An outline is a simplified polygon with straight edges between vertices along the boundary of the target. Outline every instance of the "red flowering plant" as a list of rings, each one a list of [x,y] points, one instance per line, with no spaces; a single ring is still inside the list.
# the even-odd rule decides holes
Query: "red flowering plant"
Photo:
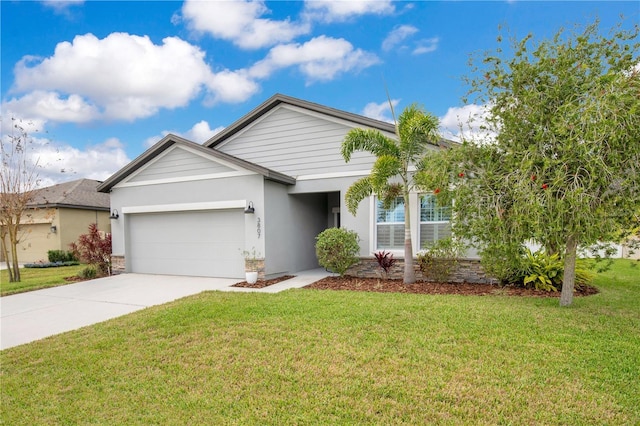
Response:
[[[95,266],[101,275],[110,275],[111,271],[112,238],[110,233],[106,233],[99,230],[97,224],[89,224],[88,233],[80,235],[77,242],[72,243],[69,245],[72,252],[83,262]]]
[[[388,278],[389,271],[397,261],[394,258],[392,253],[384,251],[373,253],[376,259],[380,268],[384,271],[385,278]]]

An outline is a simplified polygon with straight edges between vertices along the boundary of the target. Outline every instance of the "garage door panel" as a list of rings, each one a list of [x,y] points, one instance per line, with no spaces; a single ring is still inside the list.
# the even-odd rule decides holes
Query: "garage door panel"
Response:
[[[179,212],[129,215],[129,226],[130,268],[133,272],[181,275],[210,276],[240,278],[244,276],[244,262],[240,252],[244,245],[244,216],[241,210],[217,210],[219,211]]]

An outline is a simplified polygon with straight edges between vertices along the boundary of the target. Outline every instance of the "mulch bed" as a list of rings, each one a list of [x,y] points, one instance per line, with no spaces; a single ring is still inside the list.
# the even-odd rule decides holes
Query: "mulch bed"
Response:
[[[521,296],[536,297],[560,297],[560,292],[549,292],[538,290],[521,288],[512,286],[504,286],[489,284],[463,283],[448,283],[418,282],[409,285],[403,284],[402,280],[392,279],[360,278],[348,276],[342,277],[333,276],[322,279],[303,288],[308,289],[318,289],[341,290],[376,292],[391,292],[423,294],[489,295]],[[592,286],[582,286],[574,291],[574,296],[586,296],[599,293],[598,289]]]
[[[280,282],[295,277],[292,275],[287,275],[267,280],[258,280],[255,284],[250,284],[245,281],[234,284],[232,287],[253,288],[263,288]]]

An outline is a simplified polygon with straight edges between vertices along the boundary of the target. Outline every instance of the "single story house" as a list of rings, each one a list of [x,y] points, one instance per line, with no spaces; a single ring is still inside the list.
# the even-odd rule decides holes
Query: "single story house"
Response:
[[[79,179],[43,188],[37,190],[22,218],[19,231],[20,241],[17,247],[18,251],[18,258],[21,263],[48,261],[48,250],[69,250],[69,244],[76,241],[81,234],[87,234],[90,223],[97,223],[99,229],[105,232],[110,232],[109,208],[110,208],[109,194],[97,192],[97,187],[103,182],[87,179]]]
[[[261,277],[268,278],[318,267],[315,251],[315,236],[329,227],[344,227],[357,232],[360,238],[360,256],[371,257],[378,250],[390,250],[398,257],[403,257],[404,213],[402,204],[385,211],[375,197],[363,201],[354,217],[346,210],[344,196],[351,183],[370,173],[375,157],[366,153],[356,153],[348,164],[341,157],[341,144],[348,131],[354,128],[371,128],[395,139],[395,125],[283,95],[276,94],[202,145],[169,134],[100,185],[97,190],[111,195],[112,227],[114,270],[143,273],[243,278],[245,270],[242,252],[255,250],[263,260]],[[427,242],[450,235],[449,215],[433,203],[432,194],[411,194],[412,226],[414,253]]]

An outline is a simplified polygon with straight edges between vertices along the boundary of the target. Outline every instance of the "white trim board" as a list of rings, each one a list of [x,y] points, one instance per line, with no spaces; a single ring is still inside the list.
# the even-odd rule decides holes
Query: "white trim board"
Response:
[[[137,206],[122,207],[122,213],[125,214],[155,213],[168,212],[193,211],[230,209],[242,209],[246,208],[247,202],[246,200],[230,200],[228,201],[194,203],[167,204],[159,205]]]
[[[172,183],[188,182],[195,181],[217,179],[233,177],[254,175],[258,173],[247,171],[236,171],[234,172],[227,172],[212,174],[167,178],[152,180],[133,182],[126,182],[115,185],[114,188],[121,188],[143,186]]]

